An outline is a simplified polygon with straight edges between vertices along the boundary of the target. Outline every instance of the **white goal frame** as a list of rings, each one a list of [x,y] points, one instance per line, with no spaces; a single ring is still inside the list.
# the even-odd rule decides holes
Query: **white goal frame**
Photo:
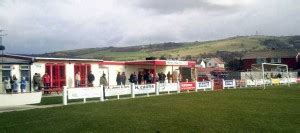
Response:
[[[288,65],[284,64],[278,64],[266,63],[262,63],[262,72],[263,80],[264,90],[266,88],[265,81],[265,76],[264,65],[279,66],[281,66],[286,67],[286,71],[288,78],[287,76],[288,81],[288,85],[290,88],[290,78],[289,74]]]

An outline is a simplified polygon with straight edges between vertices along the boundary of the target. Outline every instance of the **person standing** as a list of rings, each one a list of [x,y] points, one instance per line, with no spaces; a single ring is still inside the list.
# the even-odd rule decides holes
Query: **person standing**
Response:
[[[51,83],[51,79],[50,75],[46,72],[43,76],[43,80],[44,86],[45,89],[49,89]]]
[[[36,72],[33,77],[33,83],[34,91],[38,91],[39,82],[38,75]]]
[[[38,73],[38,89],[39,91],[43,90],[44,86],[44,84],[40,73]]]
[[[103,74],[100,78],[100,85],[103,85],[103,96],[105,100],[105,86],[108,86],[108,82],[107,81],[106,76],[103,72]]]
[[[81,77],[80,76],[80,72],[77,72],[75,76],[75,87],[80,87]]]
[[[172,79],[172,74],[170,74],[170,70],[167,74],[167,77],[168,83],[171,83]]]
[[[166,76],[165,73],[161,72],[162,83],[165,83]]]
[[[133,74],[133,83],[137,85],[138,79],[138,78],[135,72]]]
[[[116,79],[117,85],[121,85],[121,83],[122,81],[120,72],[118,72]]]
[[[15,75],[14,74],[12,78],[13,82],[13,88],[12,89],[13,93],[18,93],[18,86],[17,79]]]
[[[21,93],[27,92],[26,91],[26,82],[27,84],[25,77],[22,77],[21,82]]]
[[[11,86],[10,81],[8,77],[6,77],[4,81],[4,84],[5,90],[7,94],[13,92],[11,90]]]
[[[95,79],[94,74],[93,76],[92,71],[90,71],[88,75],[88,85],[89,87],[93,87],[93,82]]]
[[[143,76],[141,72],[139,72],[138,75],[138,84],[141,85],[143,78]]]
[[[125,73],[126,72],[122,72],[121,79],[122,85],[126,85],[126,78],[127,80]]]

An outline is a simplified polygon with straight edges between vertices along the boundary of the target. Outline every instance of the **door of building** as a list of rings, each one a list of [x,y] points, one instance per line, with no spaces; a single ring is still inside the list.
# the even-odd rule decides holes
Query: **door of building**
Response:
[[[63,64],[46,64],[46,72],[50,75],[51,79],[51,82],[50,87],[53,88],[64,88],[62,87],[66,85],[66,76],[65,65]]]
[[[87,76],[88,74],[91,70],[91,64],[75,64],[74,67],[74,74],[75,72],[74,76],[74,80],[75,78],[76,73],[80,72],[80,80],[81,78],[80,82],[80,86],[87,86]]]

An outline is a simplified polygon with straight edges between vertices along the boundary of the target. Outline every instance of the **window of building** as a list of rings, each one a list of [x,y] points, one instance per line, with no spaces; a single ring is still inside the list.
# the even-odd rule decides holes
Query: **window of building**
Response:
[[[28,81],[30,80],[30,67],[26,65],[21,65],[20,68],[20,75],[21,73],[20,77],[21,75],[20,79],[23,77],[25,77],[25,80]]]
[[[2,81],[6,80],[4,79],[9,79],[11,75],[11,66],[9,65],[3,65],[2,68]]]
[[[272,58],[271,61],[271,63],[281,63],[281,58]]]
[[[266,63],[266,59],[256,59],[256,64],[259,64]]]

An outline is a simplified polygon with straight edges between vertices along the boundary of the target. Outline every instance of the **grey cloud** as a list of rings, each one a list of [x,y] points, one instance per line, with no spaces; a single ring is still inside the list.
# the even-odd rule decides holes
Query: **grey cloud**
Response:
[[[251,0],[163,0],[159,1],[139,0],[126,1],[114,0],[104,0],[106,1],[92,0],[87,1],[79,0],[17,0],[0,0],[0,29],[5,29],[8,35],[2,40],[7,48],[6,52],[13,53],[41,53],[62,50],[82,48],[114,46],[145,45],[144,44],[165,42],[198,41],[217,39],[239,35],[249,35],[254,34],[257,29],[261,34],[271,35],[291,35],[300,34],[299,24],[300,18],[296,17],[300,11],[300,1],[292,0],[271,0],[267,1]]]
[[[141,8],[148,10],[151,10],[159,14],[166,14],[177,13],[181,13],[188,10],[196,10],[215,11],[232,11],[236,10],[239,6],[237,5],[227,6],[211,3],[207,0],[158,0],[151,0],[153,1],[145,0],[138,0],[137,5],[138,6]]]

